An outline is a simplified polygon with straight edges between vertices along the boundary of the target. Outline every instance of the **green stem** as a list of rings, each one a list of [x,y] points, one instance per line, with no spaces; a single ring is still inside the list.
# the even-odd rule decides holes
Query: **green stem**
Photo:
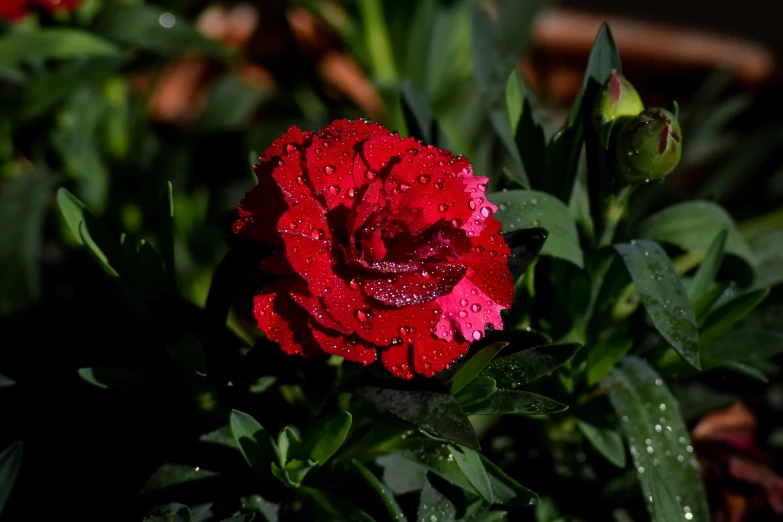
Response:
[[[606,246],[611,245],[618,225],[626,213],[629,199],[637,186],[627,185],[611,196],[604,211],[604,226],[598,246],[599,248]]]

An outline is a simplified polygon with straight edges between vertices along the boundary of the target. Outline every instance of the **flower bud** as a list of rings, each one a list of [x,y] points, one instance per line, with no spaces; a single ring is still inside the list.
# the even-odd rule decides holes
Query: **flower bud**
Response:
[[[626,122],[618,133],[615,152],[618,169],[628,183],[637,184],[662,179],[672,171],[680,161],[682,148],[680,126],[675,115],[663,109],[655,108],[645,110],[636,117]]]
[[[596,99],[593,109],[592,120],[596,129],[600,129],[606,124],[624,116],[634,117],[644,110],[644,106],[639,95],[631,83],[614,68]]]

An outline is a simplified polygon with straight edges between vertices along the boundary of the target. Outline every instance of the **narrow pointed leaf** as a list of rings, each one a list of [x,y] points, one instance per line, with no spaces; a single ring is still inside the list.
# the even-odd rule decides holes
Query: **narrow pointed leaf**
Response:
[[[654,515],[654,519],[658,521],[674,521],[684,519],[689,519],[685,515],[691,513],[690,508],[686,511],[680,506],[676,496],[672,491],[657,469],[653,468],[650,471],[650,479],[649,477],[652,501],[652,511]]]
[[[627,357],[601,382],[620,421],[621,427],[629,446],[645,500],[653,494],[650,482],[650,470],[656,468],[674,494],[680,497],[683,510],[687,505],[695,520],[710,520],[710,514],[701,477],[688,430],[682,419],[678,402],[657,373],[642,360],[634,357]],[[651,516],[656,516],[648,500],[647,506]]]
[[[494,499],[490,480],[478,453],[471,449],[466,447],[456,447],[448,444],[448,448],[457,464],[472,485],[480,496],[490,503],[494,503]]]
[[[171,181],[167,181],[166,190],[161,201],[161,242],[160,249],[166,272],[169,277],[170,281],[175,282],[175,276],[174,244],[173,231],[174,208],[173,187]]]
[[[355,506],[353,502],[330,494],[322,491],[307,487],[302,487],[297,490],[297,497],[302,503],[310,516],[302,520],[311,520],[319,522],[335,521],[356,522],[374,522],[374,520],[366,513]]]
[[[706,317],[712,310],[713,306],[728,292],[731,292],[731,288],[734,286],[734,282],[726,282],[722,283],[715,283],[704,292],[693,304],[693,308],[695,317],[700,327],[703,324]]]
[[[574,343],[566,343],[541,346],[524,350],[495,359],[488,365],[482,374],[495,380],[499,389],[512,389],[532,381],[550,373],[564,364],[574,355],[581,345]]]
[[[704,343],[709,343],[725,332],[735,324],[743,319],[752,311],[769,295],[770,288],[764,288],[746,294],[742,294],[714,309],[706,318],[700,329],[700,340]]]
[[[15,442],[4,449],[0,454],[0,514],[1,514],[13,489],[21,464],[22,454],[22,442]]]
[[[114,44],[97,36],[81,30],[66,28],[44,28],[33,31],[16,31],[5,35],[0,42],[0,66],[13,67],[23,62],[80,57],[117,55],[119,51]]]
[[[613,337],[594,347],[589,352],[588,356],[587,383],[591,386],[599,382],[610,370],[631,348],[633,344],[632,339],[625,338]]]
[[[546,397],[534,393],[523,391],[510,391],[502,390],[493,394],[483,401],[465,406],[465,411],[472,415],[504,415],[508,414],[531,415],[539,415],[557,413],[567,410],[568,406]]]
[[[733,370],[763,382],[767,381],[764,371],[770,364],[769,359],[783,354],[783,334],[769,330],[743,329],[730,329],[719,336],[709,343],[705,344],[703,350],[704,368],[724,368]]]
[[[354,461],[353,464],[364,479],[380,497],[384,504],[391,520],[392,521],[407,522],[407,517],[398,503],[394,495],[381,480],[376,477],[370,470],[358,461]]]
[[[495,380],[491,378],[483,376],[478,376],[467,386],[453,396],[464,410],[471,405],[483,401],[498,391]]]
[[[490,200],[498,206],[498,211],[494,216],[502,222],[504,232],[511,232],[521,229],[539,227],[546,229],[549,235],[541,251],[541,255],[549,255],[567,260],[581,268],[583,264],[583,254],[579,245],[579,240],[575,220],[569,208],[561,201],[545,193],[534,191],[510,190],[489,195]]]
[[[725,229],[717,235],[711,244],[704,260],[697,271],[691,284],[688,294],[691,301],[694,304],[704,296],[714,284],[717,273],[723,260],[728,234],[728,229]]]
[[[621,257],[634,283],[644,306],[656,329],[675,349],[685,360],[695,367],[699,369],[699,337],[693,310],[682,282],[665,252],[656,242],[645,240],[641,240],[630,243],[614,245]]]
[[[357,389],[357,393],[372,402],[375,406],[417,426],[430,434],[450,440],[475,449],[479,449],[479,444],[474,430],[467,417],[455,399],[451,395],[425,391],[407,391],[369,387]]]
[[[499,342],[488,345],[473,355],[450,379],[451,386],[450,390],[453,395],[457,393],[481,373],[481,372],[500,351],[510,343],[507,342]]]

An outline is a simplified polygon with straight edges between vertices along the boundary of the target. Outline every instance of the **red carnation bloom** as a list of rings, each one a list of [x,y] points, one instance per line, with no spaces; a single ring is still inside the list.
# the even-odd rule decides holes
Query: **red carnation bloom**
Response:
[[[337,120],[319,133],[303,132],[294,126],[271,144],[255,167],[259,184],[241,201],[233,231],[247,238],[281,247],[261,263],[261,269],[284,277],[261,288],[254,300],[254,313],[259,327],[288,354],[316,355],[325,352],[368,365],[376,360],[380,349],[383,364],[392,374],[410,380],[415,372],[431,377],[467,352],[470,342],[483,338],[485,329],[502,329],[500,310],[512,306],[513,284],[507,262],[510,251],[500,233],[500,223],[491,216],[498,209],[485,198],[486,178],[473,176],[468,160],[389,131],[381,125],[360,121]]]
[[[61,10],[71,11],[77,8],[81,4],[82,0],[0,0],[0,20],[3,19],[13,21],[23,17],[26,13],[32,10],[36,7],[41,7],[46,10],[51,12]]]

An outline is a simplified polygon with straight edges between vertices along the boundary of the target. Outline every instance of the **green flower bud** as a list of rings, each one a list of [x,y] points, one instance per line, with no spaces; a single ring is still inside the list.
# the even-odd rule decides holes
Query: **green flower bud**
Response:
[[[634,117],[644,110],[644,105],[639,95],[631,83],[614,68],[596,99],[593,108],[592,120],[596,129],[600,129],[606,124],[624,116]]]
[[[618,169],[628,183],[637,184],[662,179],[672,171],[680,161],[682,148],[681,129],[676,117],[664,109],[655,108],[645,110],[636,117],[626,122],[618,133],[615,152]]]

